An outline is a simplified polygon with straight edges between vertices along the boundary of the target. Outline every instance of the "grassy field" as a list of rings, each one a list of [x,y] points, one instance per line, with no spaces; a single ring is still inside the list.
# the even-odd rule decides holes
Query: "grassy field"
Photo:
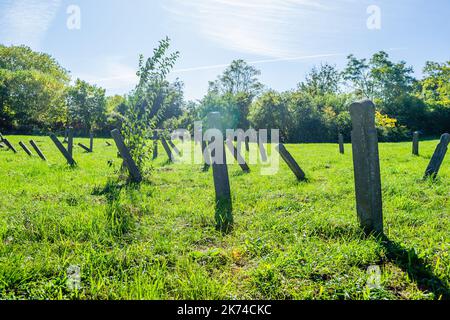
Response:
[[[115,146],[107,147],[104,139],[95,140],[95,153],[89,154],[76,147],[73,153],[79,167],[69,168],[48,137],[34,137],[49,160],[47,164],[36,157],[30,158],[21,150],[17,155],[0,148],[0,299],[450,299],[450,154],[445,160],[436,182],[422,180],[425,169],[438,141],[421,142],[421,157],[411,156],[411,143],[380,144],[380,150],[386,239],[366,238],[358,228],[354,196],[353,168],[350,145],[346,145],[346,155],[339,155],[337,145],[328,144],[286,145],[308,176],[309,182],[298,183],[285,164],[276,176],[261,176],[258,167],[251,166],[251,174],[243,174],[238,165],[229,166],[234,210],[235,228],[230,234],[223,234],[215,230],[214,211],[214,190],[211,170],[203,173],[201,165],[168,164],[165,155],[154,162],[154,170],[149,180],[139,187],[125,186],[117,181],[119,164]],[[70,291],[66,284],[68,267],[74,265],[81,267],[81,289]],[[367,287],[367,267],[378,264],[382,272],[380,287]],[[30,137],[10,136],[11,142],[28,141]],[[75,139],[76,143],[89,144],[86,139]]]

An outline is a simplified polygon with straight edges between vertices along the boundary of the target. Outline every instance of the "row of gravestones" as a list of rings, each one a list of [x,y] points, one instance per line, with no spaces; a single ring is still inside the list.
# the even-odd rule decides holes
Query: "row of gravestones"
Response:
[[[350,106],[350,112],[353,126],[352,137],[355,189],[358,219],[362,228],[369,233],[383,234],[383,217],[380,168],[377,131],[375,125],[375,105],[369,100],[355,103]],[[213,174],[216,198],[216,216],[217,228],[223,231],[228,231],[233,225],[232,203],[227,163],[226,159],[225,146],[229,148],[234,157],[240,164],[243,172],[249,172],[250,170],[231,140],[227,140],[223,145],[221,152],[224,158],[216,162],[212,161]],[[442,164],[450,142],[450,134],[443,134],[441,139],[426,170],[425,178],[436,177]],[[121,154],[125,155],[125,160],[132,179],[136,182],[140,182],[142,177],[128,151],[118,130],[114,130],[112,134]],[[282,143],[275,148],[300,182],[306,180],[306,175]],[[209,127],[223,131],[220,113],[210,113],[208,117]],[[179,152],[172,143],[168,143],[165,138],[161,137],[162,144],[168,156],[172,159],[171,145],[177,154]],[[206,158],[210,152],[204,152],[208,147],[207,141],[202,141],[202,149],[205,159],[205,168],[209,169],[211,160]],[[413,140],[413,153],[418,155],[418,145],[419,137],[416,131]],[[344,154],[344,141],[343,136],[339,134],[339,143],[340,153]],[[156,147],[158,138],[156,132],[154,138]],[[209,155],[215,159],[215,150]],[[259,144],[262,153],[263,145]]]
[[[375,106],[371,101],[367,100],[362,102],[355,103],[350,106],[350,111],[353,125],[352,140],[355,186],[358,219],[363,229],[369,232],[383,233],[381,182],[377,131],[375,125]],[[202,148],[205,164],[205,169],[213,168],[213,173],[216,198],[216,219],[218,229],[226,231],[232,227],[233,221],[231,195],[225,149],[226,145],[240,165],[244,172],[250,172],[250,169],[231,140],[227,139],[223,146],[222,152],[224,159],[218,163],[207,158],[208,143],[202,139]],[[124,164],[130,174],[131,181],[138,183],[142,181],[142,176],[129,151],[119,130],[115,129],[111,133]],[[442,164],[450,142],[450,134],[443,134],[441,139],[426,170],[425,178],[436,177]],[[299,181],[305,181],[307,176],[283,144],[278,144],[276,149]],[[68,143],[67,150],[53,133],[49,136],[71,166],[76,164],[72,156],[73,144],[73,136],[72,129],[67,129],[64,142]],[[158,157],[158,139],[164,148],[171,162],[173,158],[173,152],[179,156],[180,152],[170,139],[166,139],[163,133],[155,131],[153,138],[154,146],[153,158]],[[220,113],[210,113],[208,117],[209,127],[223,131]],[[413,139],[413,154],[418,155],[419,139],[419,133],[415,132]],[[344,154],[344,138],[340,133],[339,138],[339,147],[340,153]],[[0,135],[1,141],[10,149],[17,152],[8,140]],[[268,158],[262,143],[258,143],[262,159]],[[43,160],[46,160],[42,153],[34,142],[29,142]],[[93,152],[93,137],[91,133],[90,142],[90,148],[80,145],[84,149],[89,152]],[[31,156],[31,153],[24,143],[20,142],[20,146]],[[247,139],[245,149],[249,150]],[[209,155],[215,159],[215,154]]]
[[[58,149],[66,159],[69,165],[73,166],[77,164],[73,158],[73,128],[68,128],[70,129],[66,129],[64,139],[62,144],[58,139],[54,134],[50,134],[50,138]],[[17,154],[17,149],[11,144],[7,138],[0,134],[0,148],[2,148],[4,144],[7,148]],[[34,140],[30,140],[29,142],[32,147],[38,155],[43,161],[47,161],[47,159]],[[90,135],[90,146],[89,148],[84,145],[80,143],[78,145],[87,152],[92,153],[93,151],[94,137],[92,133]],[[24,150],[27,155],[31,157],[33,154],[24,142],[20,141],[19,146]],[[63,144],[63,143],[67,143],[67,149]]]

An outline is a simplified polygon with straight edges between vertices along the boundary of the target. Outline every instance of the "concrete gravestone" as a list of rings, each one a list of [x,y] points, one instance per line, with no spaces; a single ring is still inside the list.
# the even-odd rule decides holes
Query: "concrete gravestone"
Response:
[[[442,135],[440,141],[426,170],[425,177],[426,178],[430,177],[435,178],[436,178],[438,174],[448,149],[448,146],[450,142],[450,134],[447,133]]]
[[[377,131],[375,125],[375,106],[370,100],[354,103],[349,107],[353,125],[352,141],[356,199],[358,219],[362,228],[368,233],[374,232],[379,234],[383,234],[383,224],[382,201],[380,169],[378,143]]]
[[[231,228],[233,223],[232,206],[231,194],[230,187],[224,142],[222,137],[221,141],[214,141],[209,143],[216,146],[221,150],[216,150],[215,146],[211,150],[211,155],[215,190],[216,196],[216,215],[217,229],[226,232]],[[220,113],[216,112],[208,114],[208,121],[210,129],[216,129],[221,131],[223,136],[224,131],[223,131]],[[217,157],[217,152],[223,156],[221,157]]]
[[[116,129],[110,132],[114,140],[122,158],[124,161],[124,163],[128,170],[130,174],[130,177],[133,182],[139,183],[142,181],[142,177],[138,167],[132,158],[130,152],[126,146],[123,138],[119,130]]]

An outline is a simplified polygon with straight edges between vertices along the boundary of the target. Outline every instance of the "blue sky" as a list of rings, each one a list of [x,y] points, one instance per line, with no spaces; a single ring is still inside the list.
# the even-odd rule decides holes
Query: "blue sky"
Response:
[[[450,4],[448,0],[205,0],[0,0],[0,43],[8,45],[15,44],[25,44],[37,50],[49,53],[71,72],[73,77],[78,77],[106,88],[109,94],[123,94],[133,88],[136,82],[135,74],[139,53],[149,56],[159,40],[167,35],[171,38],[173,49],[182,52],[171,78],[178,77],[185,82],[185,95],[187,99],[199,99],[205,94],[209,80],[215,79],[232,60],[241,58],[253,63],[262,71],[261,81],[268,87],[278,90],[287,90],[295,87],[312,67],[325,61],[343,68],[348,54],[353,53],[360,57],[367,57],[379,50],[386,50],[394,60],[404,60],[415,69],[416,75],[420,77],[425,61],[429,60],[442,62],[450,60]],[[67,23],[69,16],[67,10],[72,4],[80,7],[81,25],[80,30],[68,30]],[[374,11],[367,11],[373,4],[380,9],[381,29],[369,29],[366,22]]]

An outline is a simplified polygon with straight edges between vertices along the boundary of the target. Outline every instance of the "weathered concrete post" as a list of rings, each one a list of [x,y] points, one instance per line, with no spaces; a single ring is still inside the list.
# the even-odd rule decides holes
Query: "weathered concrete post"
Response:
[[[66,143],[68,143],[68,129],[66,128],[64,132],[64,137],[63,144]]]
[[[31,157],[32,155],[31,151],[28,148],[21,140],[19,143],[19,144],[21,147],[25,152],[26,154],[27,152],[27,155]]]
[[[86,152],[91,153],[91,152],[90,148],[87,147],[81,143],[78,143],[78,146],[85,150]]]
[[[208,171],[210,167],[211,161],[208,149],[208,144],[202,136],[202,140],[201,144],[204,163],[203,171]]]
[[[171,150],[166,140],[162,135],[161,138],[161,142],[163,147],[167,154],[169,158],[169,162],[173,162],[173,155]]]
[[[268,141],[262,141],[260,136],[260,132],[258,132],[257,137],[257,141],[259,148],[260,153],[262,162],[267,162],[268,159],[266,150],[264,146],[264,143]],[[267,139],[267,134],[266,137]]]
[[[90,132],[90,146],[89,148],[91,153],[93,152],[94,144],[94,136],[93,132]]]
[[[236,147],[233,142],[233,139],[227,139],[226,143],[230,151],[233,155],[233,156],[238,163],[241,168],[243,172],[248,173],[250,172],[250,169],[247,164],[245,160],[241,155],[239,151]]]
[[[350,106],[350,112],[353,124],[352,139],[356,200],[358,219],[362,228],[368,233],[372,233],[383,234],[383,220],[382,199],[380,169],[378,143],[377,131],[375,125],[375,105],[369,99],[365,101],[354,103]]]
[[[436,148],[436,149],[432,158],[426,170],[425,177],[424,176],[425,179],[429,177],[436,178],[438,174],[448,149],[448,146],[450,142],[450,134],[446,133],[441,136],[440,142]]]
[[[65,148],[63,145],[54,134],[51,134],[50,137],[56,146],[66,159],[69,165],[71,166],[75,166],[76,164],[71,154]],[[70,144],[70,141],[69,142]]]
[[[339,148],[340,154],[345,154],[344,139],[344,138],[343,134],[339,134],[338,138],[339,142]]]
[[[250,139],[247,135],[245,138],[245,148],[248,153],[250,150],[249,144],[250,140]]]
[[[142,181],[142,177],[138,167],[137,166],[124,142],[124,140],[119,130],[115,129],[111,131],[111,135],[114,140],[122,158],[130,174],[131,181],[136,183],[140,183]]]
[[[413,139],[412,154],[416,156],[419,156],[419,143],[420,133],[417,131],[413,133]]]
[[[221,141],[217,141],[211,142],[213,145],[220,146],[223,157],[222,159],[217,159],[215,148],[212,148],[211,155],[216,198],[216,215],[217,229],[226,232],[230,230],[233,223],[232,204],[230,187],[226,156],[224,141],[224,132],[220,113],[216,112],[208,113],[208,121],[210,129],[216,129],[222,131],[222,137]]]
[[[15,148],[10,142],[7,138],[3,138],[2,142],[9,148],[7,149],[9,149],[15,153],[17,153],[17,150]]]
[[[71,127],[69,128],[68,129],[68,145],[67,150],[71,157],[73,157],[73,128]]]
[[[180,157],[181,153],[174,143],[173,143],[171,139],[168,139],[167,141],[170,146],[178,157],[179,155]]]
[[[37,145],[33,140],[29,140],[30,144],[36,152],[38,155],[43,161],[47,161],[46,157],[44,155]]]
[[[306,181],[306,176],[304,172],[292,156],[287,150],[284,145],[285,144],[280,144],[276,146],[277,153],[278,152],[281,156],[283,160],[284,160],[291,170],[295,175],[299,181]]]
[[[158,156],[158,135],[157,131],[154,131],[153,140],[153,151],[152,160],[156,160]]]

